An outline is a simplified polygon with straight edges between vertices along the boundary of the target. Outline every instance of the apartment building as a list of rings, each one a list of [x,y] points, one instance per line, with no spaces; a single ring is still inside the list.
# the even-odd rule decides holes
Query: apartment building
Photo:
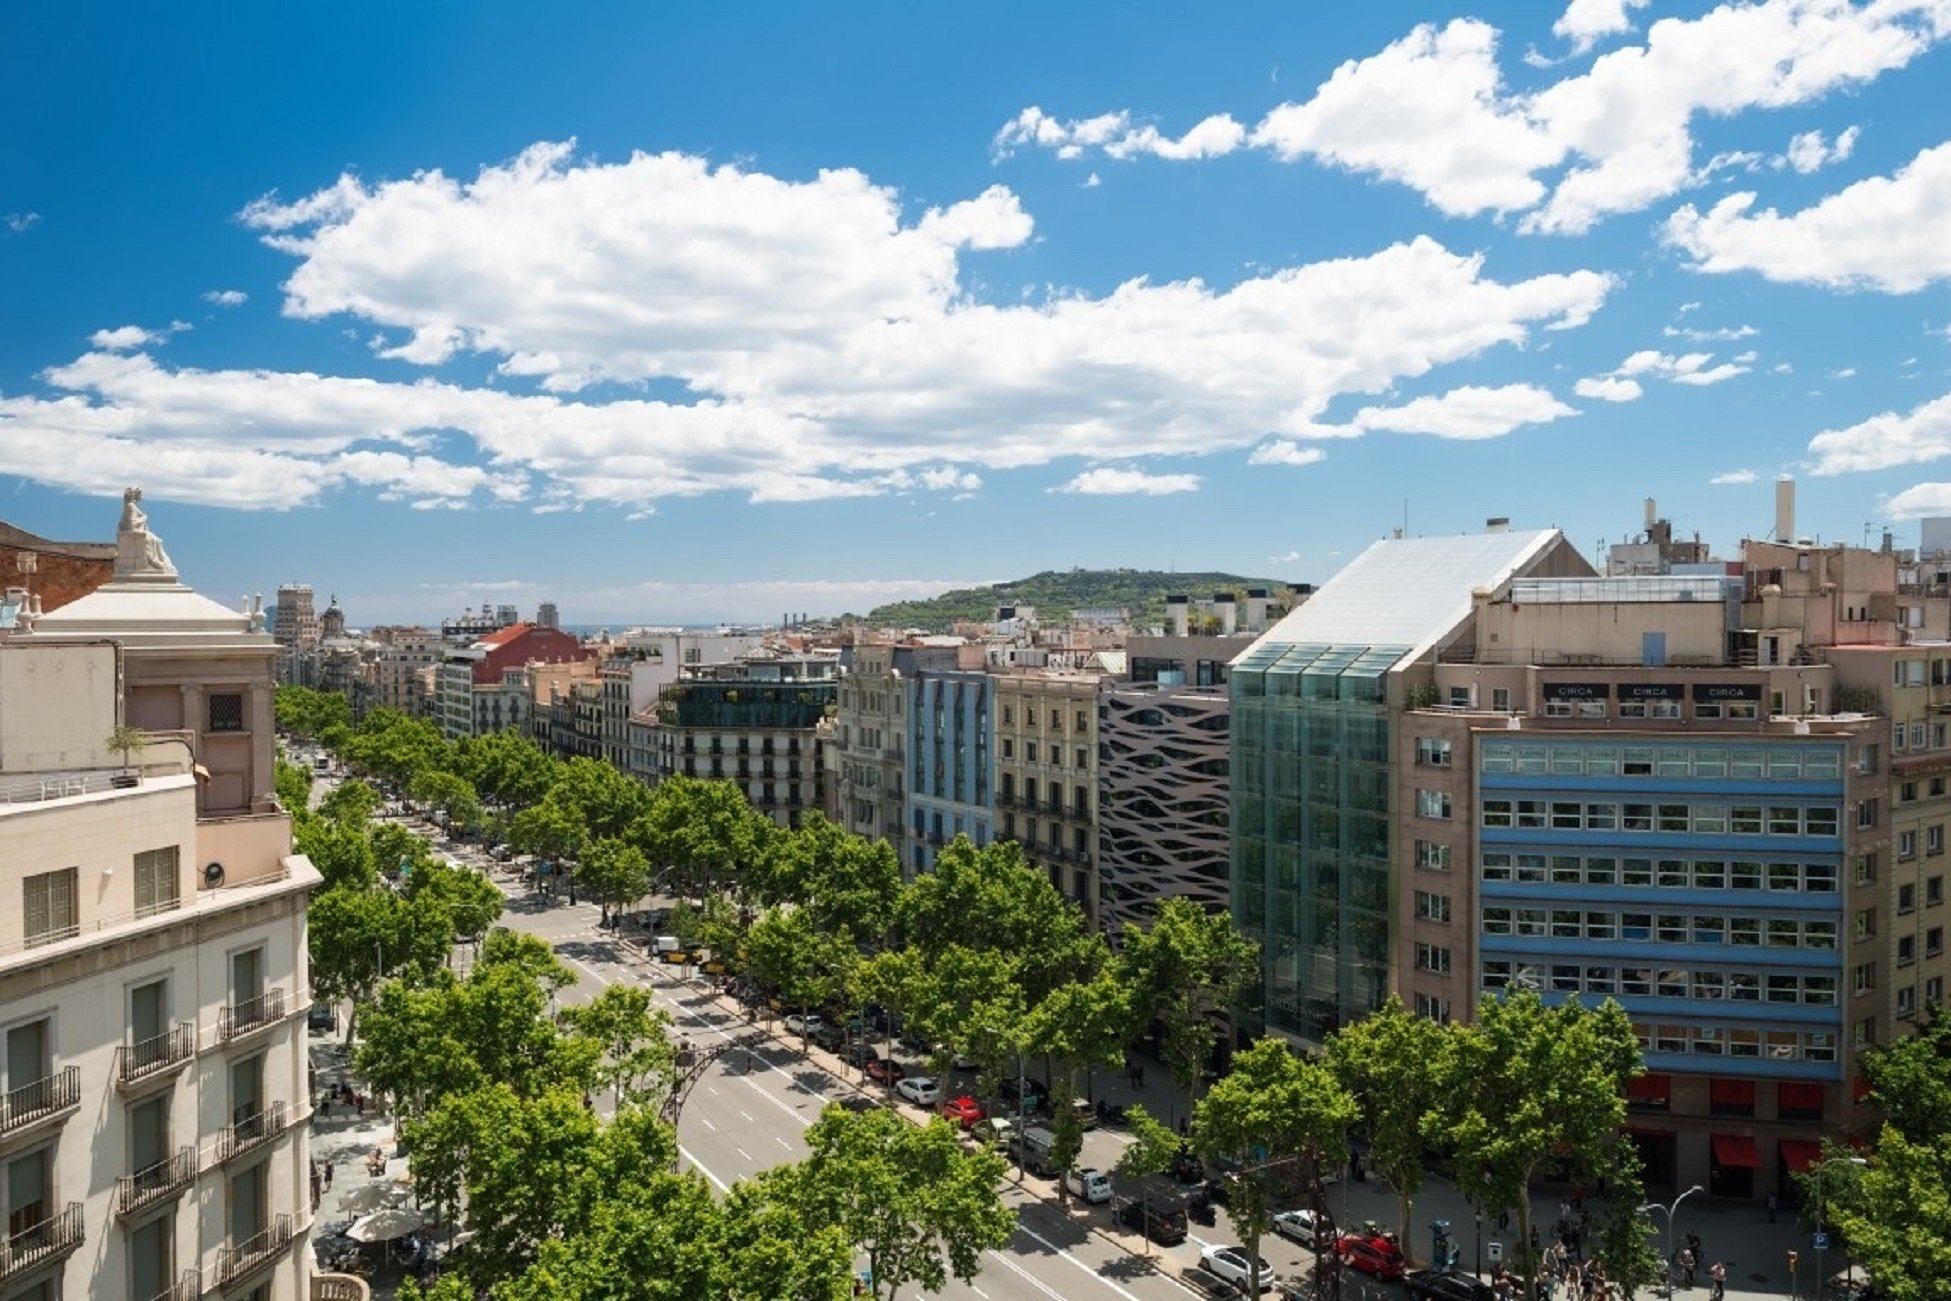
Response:
[[[527,731],[535,706],[534,686],[521,671],[528,666],[573,663],[594,659],[594,653],[566,633],[515,622],[463,645],[447,645],[435,677],[435,719],[449,738],[488,734],[508,728]]]
[[[0,867],[0,1113],[0,1193],[7,1217],[0,1290],[8,1299],[245,1297],[257,1301],[292,1301],[308,1296],[310,1207],[305,1015],[308,1005],[305,904],[319,874],[291,848],[290,820],[273,799],[271,693],[277,647],[258,615],[236,613],[184,587],[130,494],[110,583],[0,638],[0,829],[9,848]],[[119,721],[145,729],[148,742],[124,755],[107,742]]]
[[[757,680],[724,669],[724,676],[688,678],[665,689],[654,709],[647,739],[655,781],[676,775],[736,782],[755,808],[783,826],[798,826],[806,811],[821,809],[823,765],[817,734],[818,725],[833,708],[839,684],[833,680]]]
[[[909,855],[904,867],[918,872],[931,869],[941,848],[963,834],[982,846],[994,837],[993,754],[996,720],[994,680],[978,666],[950,669],[918,668],[912,680],[903,741],[907,754],[905,817]],[[982,648],[971,645],[958,651],[972,665],[980,665]]]
[[[1102,673],[1046,670],[1002,673],[994,677],[995,747],[994,751],[995,835],[1018,841],[1030,863],[1045,871],[1056,889],[1079,904],[1094,922],[1101,911],[1097,867],[1098,827],[1099,699],[1108,677]]]
[[[832,763],[837,781],[838,823],[853,833],[890,842],[905,868],[913,862],[907,839],[906,795],[908,787],[907,756],[909,717],[914,704],[916,675],[923,671],[955,670],[960,660],[957,647],[859,643],[845,656],[838,694],[835,727],[837,744]]]
[[[418,717],[430,715],[434,696],[434,675],[444,656],[446,644],[437,633],[418,627],[374,628],[372,636],[377,645],[371,671],[373,704]]]

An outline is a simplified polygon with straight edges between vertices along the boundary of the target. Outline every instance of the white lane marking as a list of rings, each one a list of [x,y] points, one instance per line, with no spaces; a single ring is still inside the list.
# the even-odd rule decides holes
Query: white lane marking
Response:
[[[788,1143],[785,1139],[775,1135],[775,1141],[788,1150],[792,1151],[792,1145]]]
[[[984,1298],[984,1301],[987,1301],[988,1294],[983,1291],[971,1282],[968,1287],[979,1297]]]
[[[1039,1292],[1056,1301],[1066,1301],[1064,1294],[1053,1289],[1031,1274],[1013,1259],[993,1250],[986,1253],[1027,1282]]]
[[[1141,1301],[1135,1294],[1106,1278],[1090,1265],[1074,1255],[1070,1251],[1055,1244],[1024,1224],[1019,1216],[1018,1230],[1051,1252],[1072,1264],[1082,1272],[1120,1296],[1132,1301]]]
[[[706,1127],[714,1132],[717,1132],[717,1126],[710,1121],[708,1117],[700,1115],[698,1118]]]
[[[747,1112],[741,1109],[739,1113],[742,1119],[749,1124],[755,1123],[753,1117]]]
[[[749,1162],[755,1161],[750,1154],[741,1146],[734,1144],[734,1148],[742,1158]]]
[[[709,1181],[723,1192],[729,1193],[729,1186],[719,1178],[690,1152],[680,1145],[680,1154],[696,1169],[706,1177]]]

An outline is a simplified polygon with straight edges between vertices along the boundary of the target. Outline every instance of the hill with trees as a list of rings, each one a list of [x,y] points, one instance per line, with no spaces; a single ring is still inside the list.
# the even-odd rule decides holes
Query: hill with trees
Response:
[[[1197,601],[1228,590],[1243,599],[1247,589],[1266,589],[1277,604],[1289,604],[1290,586],[1277,580],[1210,571],[1188,572],[1130,569],[1077,569],[1046,571],[1021,579],[991,585],[950,591],[932,599],[891,603],[873,609],[864,617],[871,625],[946,631],[957,621],[989,622],[999,606],[1033,607],[1044,623],[1060,621],[1077,609],[1125,608],[1134,625],[1163,624],[1166,596],[1183,593]]]

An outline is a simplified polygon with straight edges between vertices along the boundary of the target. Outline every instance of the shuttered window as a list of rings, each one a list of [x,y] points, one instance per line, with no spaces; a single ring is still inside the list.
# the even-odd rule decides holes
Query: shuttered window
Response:
[[[78,869],[72,868],[26,877],[23,883],[26,945],[31,947],[72,937],[78,931],[77,888]]]
[[[179,846],[169,846],[135,854],[134,865],[137,917],[147,917],[177,908],[180,900]]]

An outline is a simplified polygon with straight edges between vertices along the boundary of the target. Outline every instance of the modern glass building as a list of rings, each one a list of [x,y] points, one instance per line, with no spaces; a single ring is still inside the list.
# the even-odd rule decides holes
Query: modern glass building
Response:
[[[907,752],[909,757],[908,832],[912,870],[929,870],[942,845],[965,833],[979,846],[992,840],[995,813],[991,760],[994,733],[993,682],[986,672],[921,670],[907,684],[912,694],[907,712]]]

